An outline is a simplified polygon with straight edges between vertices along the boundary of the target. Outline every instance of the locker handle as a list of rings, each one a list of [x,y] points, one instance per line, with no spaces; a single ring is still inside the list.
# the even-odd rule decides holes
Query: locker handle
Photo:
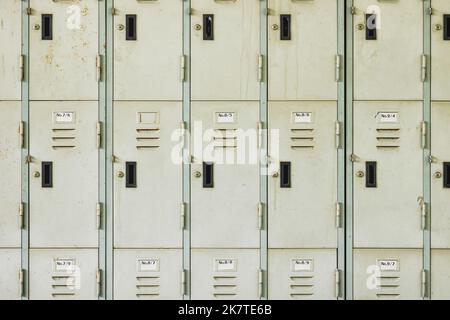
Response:
[[[444,23],[444,39],[445,41],[449,41],[450,39],[450,14],[445,14],[443,18],[444,20],[443,25]]]
[[[136,41],[137,39],[137,15],[133,14],[128,14],[125,16],[126,26],[126,40],[129,41]]]
[[[135,162],[126,162],[125,167],[126,184],[126,188],[136,188],[137,186],[137,163]]]
[[[280,17],[280,40],[284,41],[289,40],[291,40],[291,15],[289,14],[281,14]]]
[[[52,188],[53,186],[53,162],[42,162],[41,165],[41,170],[42,174],[41,183],[42,188]]]
[[[450,188],[450,162],[444,162],[443,167],[443,178],[444,176],[443,183],[443,187],[446,188]]]
[[[366,162],[366,187],[369,188],[377,188],[377,162]]]
[[[291,162],[280,162],[280,188],[291,188]]]
[[[42,26],[41,31],[41,39],[44,40],[53,40],[53,15],[51,14],[42,14],[41,17],[41,22]]]
[[[212,14],[204,14],[203,17],[203,40],[205,40],[209,41],[214,40],[214,15]]]
[[[366,25],[366,40],[377,40],[377,20],[376,22],[377,15],[375,14],[367,14],[365,15]]]
[[[203,162],[203,188],[214,188],[214,164],[212,163]]]

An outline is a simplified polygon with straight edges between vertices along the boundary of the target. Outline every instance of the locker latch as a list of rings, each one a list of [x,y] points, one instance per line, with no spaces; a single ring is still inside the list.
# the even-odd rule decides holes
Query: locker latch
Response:
[[[280,17],[280,40],[284,41],[285,40],[291,40],[291,15],[289,14],[281,14]]]
[[[203,17],[203,40],[205,40],[209,41],[214,40],[214,14],[204,14]]]
[[[291,162],[280,162],[280,188],[291,188]]]
[[[444,162],[443,165],[443,187],[447,189],[448,188],[450,188],[450,162]]]
[[[421,230],[426,230],[427,226],[427,225],[428,205],[423,197],[418,197],[419,208],[421,216]]]
[[[377,40],[377,15],[372,13],[371,14],[367,14],[365,15],[366,23],[366,40]]]
[[[444,30],[444,40],[446,41],[450,41],[450,14],[445,14],[443,18]]]
[[[367,162],[366,163],[366,187],[369,188],[377,188],[377,162],[371,161]]]
[[[214,165],[213,163],[203,162],[203,188],[214,188]]]
[[[135,162],[126,162],[125,167],[126,189],[127,188],[137,188],[137,163]]]
[[[137,15],[135,14],[127,14],[126,16],[125,14],[125,18],[126,40],[129,41],[136,41],[137,39]]]
[[[41,183],[42,188],[52,188],[53,186],[53,162],[42,162],[41,165],[41,170],[42,174]],[[40,177],[38,176],[40,175],[35,173],[35,177]]]
[[[53,40],[53,15],[51,14],[42,14],[41,17],[41,26],[42,24],[41,31],[41,39],[44,40]],[[37,30],[40,28],[39,25],[35,25],[35,30]]]

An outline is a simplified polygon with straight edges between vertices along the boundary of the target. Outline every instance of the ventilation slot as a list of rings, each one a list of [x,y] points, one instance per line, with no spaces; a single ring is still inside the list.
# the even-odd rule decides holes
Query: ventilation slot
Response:
[[[237,277],[235,276],[225,276],[215,275],[217,276],[213,276],[213,294],[214,298],[219,299],[232,299],[236,297],[236,293],[237,285],[236,286]]]
[[[158,299],[160,294],[160,286],[159,282],[160,278],[159,276],[137,276],[136,279],[136,297],[140,299]]]
[[[294,276],[290,276],[290,286],[289,290],[291,298],[296,299],[304,299],[311,298],[314,294],[314,276],[310,275],[296,275]]]
[[[379,284],[378,291],[376,295],[378,299],[399,299],[400,295],[400,278],[399,276],[391,275],[392,276],[386,275],[382,275],[378,277],[377,278]]]
[[[233,149],[237,148],[237,138],[236,129],[215,129],[214,132],[213,138],[214,144],[214,148],[225,148]]]
[[[75,287],[77,283],[76,275],[67,274],[69,275],[53,275],[52,278],[51,293],[52,297],[56,298],[65,299],[75,296]]]
[[[292,128],[291,130],[290,145],[292,149],[313,149],[315,145],[314,144],[315,137],[314,134],[314,129],[312,128],[306,128],[302,129],[296,128]]]
[[[160,128],[156,126],[152,126],[148,127],[144,127],[136,128],[136,147],[138,150],[147,149],[155,149],[160,147]]]
[[[382,149],[396,149],[400,147],[400,129],[398,128],[377,128],[376,131],[377,132],[376,137],[376,144],[377,148]]]
[[[57,150],[58,149],[72,149],[76,147],[76,129],[74,128],[52,128],[52,135],[51,139],[52,139],[51,145],[53,149]]]

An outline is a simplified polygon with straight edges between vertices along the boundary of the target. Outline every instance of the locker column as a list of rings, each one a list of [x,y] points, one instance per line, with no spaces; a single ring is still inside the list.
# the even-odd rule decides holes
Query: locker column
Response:
[[[0,258],[2,269],[0,276],[0,299],[19,299],[28,295],[24,292],[23,275],[21,268],[21,232],[24,222],[24,206],[21,199],[21,162],[21,154],[25,145],[24,136],[25,124],[22,120],[21,111],[21,84],[24,74],[24,58],[21,50],[22,40],[22,0],[7,0],[0,3],[1,20],[0,41],[4,45],[0,46],[0,54],[2,58],[0,64],[0,168],[3,182],[0,186],[1,201],[2,205],[0,211]]]

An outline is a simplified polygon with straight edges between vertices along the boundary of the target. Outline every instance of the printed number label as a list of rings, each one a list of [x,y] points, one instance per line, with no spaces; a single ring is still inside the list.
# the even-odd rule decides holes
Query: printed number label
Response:
[[[137,262],[138,267],[138,271],[143,272],[155,272],[159,271],[159,259],[138,259]]]
[[[59,272],[73,272],[75,269],[76,263],[75,259],[55,259],[54,262],[54,271]]]
[[[379,266],[381,271],[399,271],[400,266],[398,260],[378,260],[378,266]]]
[[[296,272],[305,271],[313,271],[313,260],[311,259],[292,259],[291,262],[291,267],[292,271]]]
[[[216,115],[216,122],[219,123],[235,123],[235,113],[233,112],[217,112]]]
[[[398,121],[398,113],[394,112],[379,112],[378,115],[379,122],[384,123],[397,123]]]
[[[237,269],[237,261],[234,259],[216,259],[216,270],[219,271],[236,271]]]
[[[294,112],[292,115],[294,124],[295,123],[312,123],[312,112]]]
[[[73,112],[55,112],[54,115],[54,122],[57,123],[73,123],[75,119],[75,113]]]

